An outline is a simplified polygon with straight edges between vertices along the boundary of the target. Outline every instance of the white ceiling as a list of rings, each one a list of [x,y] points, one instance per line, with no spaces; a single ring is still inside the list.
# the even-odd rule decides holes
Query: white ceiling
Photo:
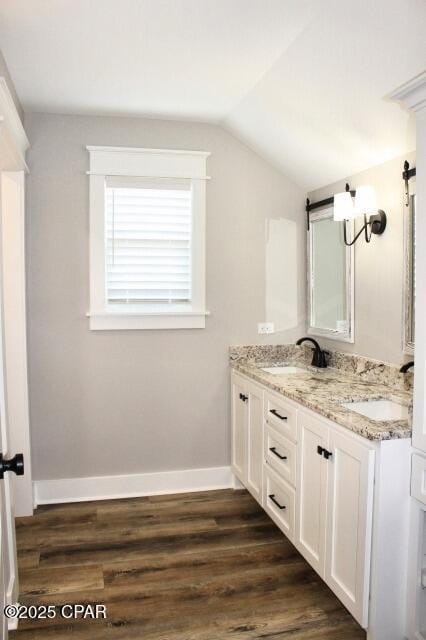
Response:
[[[382,99],[394,88],[426,67],[426,1],[418,0],[119,0],[0,0],[0,44],[25,110],[67,113],[142,115],[219,122],[272,162],[296,182],[310,190],[402,154],[414,147],[409,118],[398,106]]]

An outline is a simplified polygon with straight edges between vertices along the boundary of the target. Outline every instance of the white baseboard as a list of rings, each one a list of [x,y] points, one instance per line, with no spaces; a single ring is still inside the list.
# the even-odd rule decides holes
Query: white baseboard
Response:
[[[216,467],[218,468],[195,469],[127,475],[73,478],[52,480],[40,480],[34,482],[34,493],[35,505],[112,499],[167,494],[202,491],[229,488],[234,487],[234,477],[230,467]]]

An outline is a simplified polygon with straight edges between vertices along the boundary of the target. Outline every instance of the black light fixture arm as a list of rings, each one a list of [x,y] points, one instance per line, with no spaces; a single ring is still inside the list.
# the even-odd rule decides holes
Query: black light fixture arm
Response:
[[[372,215],[368,218],[364,213],[364,224],[351,241],[348,240],[347,225],[347,220],[343,220],[344,234],[344,244],[349,247],[354,245],[361,235],[364,233],[366,242],[370,243],[373,234],[381,235],[385,230],[387,222],[385,211],[379,209],[377,214]],[[334,195],[325,199],[312,203],[310,202],[309,197],[306,201],[307,229],[310,230],[310,212],[318,208],[334,205]],[[407,173],[406,181],[415,174],[415,169],[410,170],[407,160],[404,165],[404,168]],[[350,193],[352,197],[356,197],[356,191],[350,189],[350,185],[346,182],[345,190]],[[405,177],[405,172],[402,176]]]
[[[354,245],[357,240],[361,235],[364,231],[365,232],[365,236],[366,242],[370,242],[371,238],[371,233],[369,238],[367,232],[367,220],[365,214],[364,217],[364,224],[363,226],[355,236],[353,240],[350,242],[348,242],[347,235],[347,220],[344,220],[344,241],[345,245],[349,247]]]
[[[377,214],[373,215],[372,214],[368,220],[366,215],[364,213],[364,224],[351,242],[348,242],[347,235],[347,220],[344,221],[344,242],[347,247],[354,245],[357,240],[364,231],[366,243],[370,243],[372,234],[382,234],[386,228],[386,213],[382,210],[378,210]]]

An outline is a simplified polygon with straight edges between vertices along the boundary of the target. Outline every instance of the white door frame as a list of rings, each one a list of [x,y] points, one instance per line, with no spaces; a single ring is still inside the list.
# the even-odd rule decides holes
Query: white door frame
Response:
[[[413,444],[423,456],[426,452],[426,330],[426,255],[424,244],[426,236],[426,70],[391,93],[389,98],[400,103],[402,107],[415,114],[416,122],[416,237],[422,244],[416,252],[416,285],[415,318],[416,330],[414,352],[415,365],[414,379]],[[425,606],[421,586],[421,567],[423,548],[424,523],[426,504],[422,504],[413,497],[411,501],[410,540],[409,546],[410,552],[407,563],[406,636],[412,640],[420,639],[420,620],[426,618],[426,611],[421,616],[420,607]],[[416,479],[413,474],[412,482]]]
[[[25,278],[25,171],[1,172],[1,243],[3,298],[3,321],[4,319],[6,387],[8,410],[9,448],[12,455],[17,452],[23,453],[25,461],[25,476],[12,476],[10,480],[13,494],[15,516],[27,516],[33,514],[33,490],[31,462],[27,363],[26,316]]]
[[[4,314],[6,393],[8,408],[8,422],[11,451],[23,453],[26,467],[24,476],[10,480],[13,492],[15,514],[21,516],[32,515],[34,502],[33,497],[31,462],[27,366],[25,283],[25,174],[29,171],[24,156],[30,144],[4,77],[0,77],[0,204],[2,217],[1,242],[2,264],[0,265],[3,284]]]
[[[1,295],[0,304],[1,324],[0,346],[2,350],[1,374],[3,379],[1,386],[1,432],[3,453],[9,457],[22,452],[24,456],[26,469],[23,482],[15,482],[7,472],[1,484],[3,525],[1,550],[3,579],[1,599],[10,604],[16,604],[19,590],[15,536],[14,507],[16,502],[19,515],[30,515],[33,509],[29,422],[27,370],[25,297],[24,206],[25,173],[28,169],[24,159],[29,143],[4,77],[0,78],[0,271]],[[17,619],[8,620],[8,629],[16,628]]]

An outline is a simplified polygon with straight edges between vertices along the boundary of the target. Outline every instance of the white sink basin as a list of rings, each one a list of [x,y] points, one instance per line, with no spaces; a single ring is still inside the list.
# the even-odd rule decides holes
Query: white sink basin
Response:
[[[306,370],[298,367],[292,366],[278,366],[276,367],[270,367],[262,368],[262,370],[273,375],[283,375],[290,374],[305,373]]]
[[[397,402],[383,399],[384,400],[378,400],[355,402],[342,403],[342,406],[355,412],[365,416],[374,421],[401,420],[408,419],[408,407]]]

